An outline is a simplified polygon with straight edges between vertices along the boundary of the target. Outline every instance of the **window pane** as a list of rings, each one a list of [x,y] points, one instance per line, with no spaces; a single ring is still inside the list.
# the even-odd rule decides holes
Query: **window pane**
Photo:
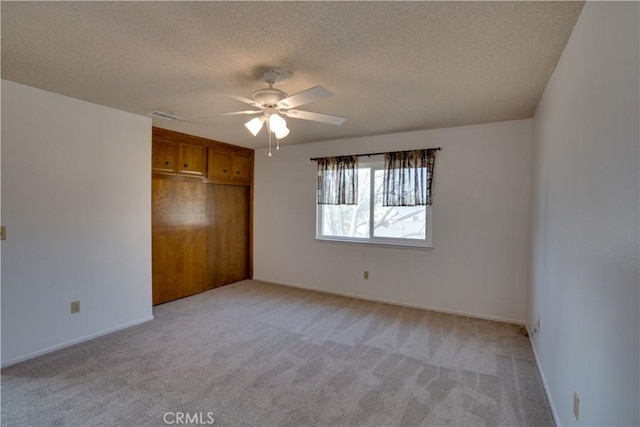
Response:
[[[321,205],[322,213],[322,235],[327,236],[368,238],[370,235],[369,228],[370,206],[370,168],[358,168],[358,205]]]
[[[414,239],[426,239],[426,206],[411,206],[389,207],[382,207],[383,195],[384,170],[375,170],[375,201],[374,214],[373,237],[380,237]]]

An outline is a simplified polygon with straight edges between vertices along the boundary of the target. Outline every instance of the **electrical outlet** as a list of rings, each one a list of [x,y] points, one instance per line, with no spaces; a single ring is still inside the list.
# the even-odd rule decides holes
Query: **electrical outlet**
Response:
[[[364,279],[367,279],[368,281],[369,277],[369,273],[368,271],[364,271],[364,276],[363,274]]]
[[[72,301],[71,304],[71,314],[80,312],[80,301]]]
[[[579,420],[579,405],[580,399],[577,393],[578,392],[574,392],[574,397],[573,410],[576,420]]]

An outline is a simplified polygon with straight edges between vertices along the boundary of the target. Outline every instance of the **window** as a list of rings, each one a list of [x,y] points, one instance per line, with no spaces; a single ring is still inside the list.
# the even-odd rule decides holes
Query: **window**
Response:
[[[357,205],[317,205],[317,227],[316,238],[322,240],[420,247],[431,247],[431,233],[430,226],[431,206],[407,206],[383,207],[384,162],[382,158],[366,162],[360,161],[358,168]]]

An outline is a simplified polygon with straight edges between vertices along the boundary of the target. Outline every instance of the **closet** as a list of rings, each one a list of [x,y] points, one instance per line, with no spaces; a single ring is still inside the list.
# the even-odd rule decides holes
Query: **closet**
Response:
[[[152,274],[153,305],[159,304],[252,277],[252,227],[253,150],[154,127],[152,137]]]

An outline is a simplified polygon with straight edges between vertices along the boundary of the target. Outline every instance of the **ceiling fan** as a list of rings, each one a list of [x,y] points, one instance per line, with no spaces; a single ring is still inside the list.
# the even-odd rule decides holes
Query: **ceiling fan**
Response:
[[[268,84],[268,88],[263,88],[254,92],[251,99],[231,94],[224,94],[258,109],[217,114],[213,116],[200,117],[199,119],[206,119],[217,116],[238,115],[245,115],[261,114],[245,123],[245,127],[255,136],[266,126],[269,133],[269,156],[271,156],[271,138],[273,134],[276,138],[279,150],[279,140],[285,138],[289,133],[286,122],[282,115],[292,118],[307,120],[336,125],[341,125],[347,119],[343,117],[293,109],[297,107],[325,98],[333,96],[332,92],[321,86],[316,86],[290,96],[282,90],[276,89],[273,85],[288,78],[292,74],[287,70],[277,70],[273,69],[263,73],[261,80]]]

